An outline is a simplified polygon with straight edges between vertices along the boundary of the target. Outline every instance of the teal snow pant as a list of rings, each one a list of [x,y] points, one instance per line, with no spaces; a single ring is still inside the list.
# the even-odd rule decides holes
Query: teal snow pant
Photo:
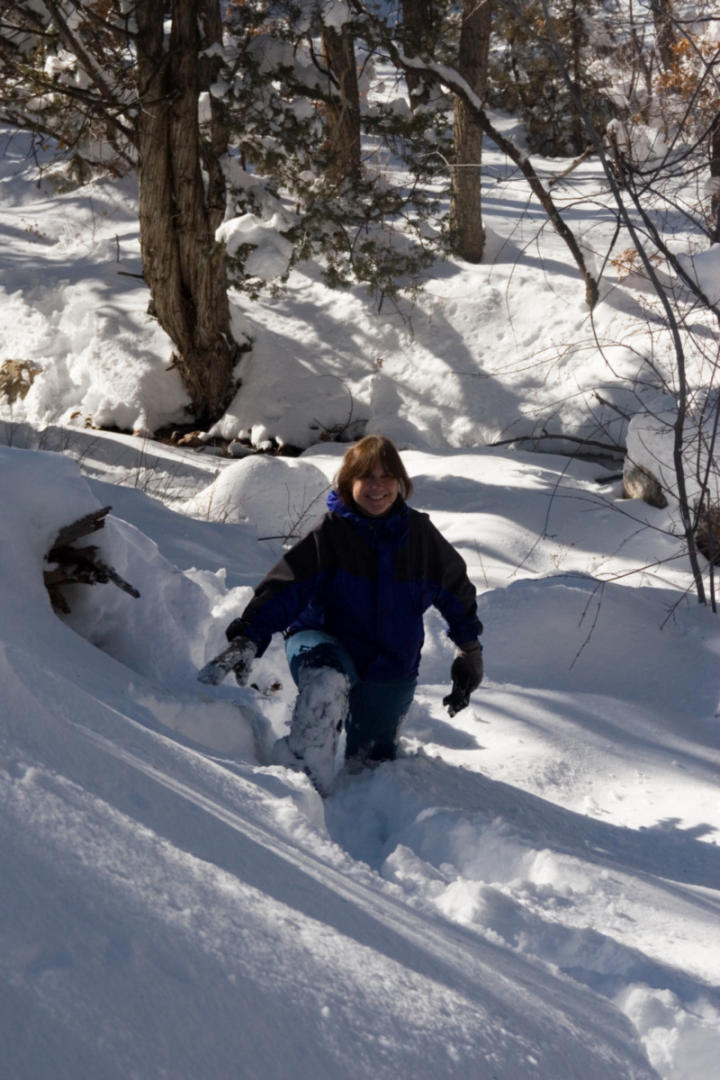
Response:
[[[359,679],[354,662],[346,649],[335,637],[322,631],[304,630],[291,635],[286,642],[286,653],[291,673],[295,682],[299,684],[301,671],[306,667],[315,668],[328,667],[346,674],[350,685],[348,714],[345,719],[346,741],[345,757],[350,758],[360,756],[372,760],[395,760],[399,728],[412,703],[417,680],[413,678],[379,682]]]

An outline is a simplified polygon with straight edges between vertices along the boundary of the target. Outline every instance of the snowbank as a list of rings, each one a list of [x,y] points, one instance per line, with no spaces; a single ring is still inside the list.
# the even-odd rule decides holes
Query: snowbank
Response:
[[[299,539],[325,511],[325,502],[330,486],[325,476],[316,466],[305,460],[289,460],[276,457],[260,456],[246,458],[223,469],[212,483],[185,504],[186,513],[209,520],[221,522],[251,521],[259,534],[276,539]]]
[[[258,765],[251,744],[234,746],[232,760],[220,763],[196,750],[183,730],[175,741],[152,710],[207,631],[208,605],[188,574],[168,565],[150,542],[124,521],[102,537],[103,552],[149,593],[137,600],[95,585],[73,613],[77,633],[50,612],[42,581],[43,553],[60,524],[97,506],[76,466],[54,455],[3,448],[0,460],[3,504],[3,586],[11,600],[0,621],[0,667],[5,695],[0,734],[4,767],[0,774],[4,812],[0,832],[4,872],[2,1024],[13,1036],[4,1053],[5,1074],[14,1078],[124,1077],[162,1071],[178,1076],[224,1077],[237,1071],[281,1080],[299,1066],[313,1077],[468,1077],[482,1060],[496,1072],[526,1080],[542,1075],[649,1080],[654,1076],[627,1022],[611,1004],[551,969],[404,900],[403,890],[370,873],[327,839],[317,797],[302,777]],[[212,716],[234,710],[239,729],[244,716],[220,688],[211,702],[195,689],[193,707]],[[188,681],[179,679],[172,695],[177,712],[191,707]],[[408,765],[412,784],[427,772]],[[182,642],[183,617],[196,615]]]

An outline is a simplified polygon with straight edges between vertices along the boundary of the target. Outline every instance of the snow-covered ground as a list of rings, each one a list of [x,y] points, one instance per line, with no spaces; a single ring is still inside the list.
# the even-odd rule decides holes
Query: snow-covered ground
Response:
[[[362,287],[330,291],[314,264],[302,264],[281,296],[255,300],[234,294],[235,333],[240,341],[250,334],[254,349],[240,360],[241,390],[214,434],[248,439],[259,448],[272,441],[303,448],[338,433],[351,438],[368,424],[407,445],[436,450],[471,447],[533,434],[544,440],[559,433],[590,438],[605,444],[623,442],[627,416],[676,385],[671,334],[659,332],[666,320],[647,283],[638,273],[616,272],[612,262],[628,242],[615,237],[615,220],[598,163],[590,158],[552,189],[554,199],[580,237],[587,260],[595,270],[604,265],[600,302],[591,314],[572,258],[504,157],[490,146],[486,154],[483,211],[488,238],[485,262],[481,267],[440,259],[430,271],[418,304],[384,302],[381,312]],[[25,395],[0,405],[0,416],[37,425],[110,426],[141,433],[185,421],[186,398],[177,370],[166,370],[173,347],[147,312],[149,293],[142,283],[134,182],[101,180],[57,197],[46,183],[38,186],[28,136],[0,131],[0,210],[4,241],[0,302],[4,324],[0,357],[30,365]],[[688,235],[682,221],[669,220],[673,246],[698,253],[685,261],[713,297],[720,277],[720,244],[707,251],[706,238]],[[688,342],[686,360],[691,383],[711,386],[714,351],[704,357]],[[696,310],[689,318],[700,344],[715,339],[716,319]],[[566,161],[535,162],[546,182],[567,165]]]
[[[257,347],[243,362],[243,393],[220,426],[224,433],[305,446],[303,456],[226,458],[87,427],[86,422],[143,431],[182,418],[183,391],[167,364],[168,344],[145,313],[147,294],[127,273],[139,270],[132,189],[102,182],[56,200],[37,184],[20,136],[2,143],[0,226],[4,234],[1,357],[42,369],[28,391],[0,412],[0,532],[3,548],[0,629],[2,1073],[9,1080],[269,1078],[467,1080],[707,1080],[720,1055],[720,875],[717,735],[720,712],[720,623],[694,600],[671,513],[622,499],[619,480],[602,465],[484,445],[533,428],[624,438],[618,415],[593,396],[628,405],[621,376],[634,369],[647,331],[663,361],[661,335],[646,328],[647,297],[637,279],[612,285],[594,317],[613,363],[598,348],[576,274],[547,228],[530,244],[537,215],[517,183],[492,182],[486,206],[492,252],[483,267],[442,264],[415,310],[376,312],[359,290],[329,294],[311,268],[295,274],[285,297],[253,305],[237,297],[237,325],[251,328]],[[404,726],[401,759],[339,783],[324,803],[303,776],[266,764],[268,744],[286,727],[293,693],[279,641],[255,667],[257,690],[200,686],[195,671],[223,645],[223,630],[290,537],[316,518],[344,448],[319,436],[357,420],[397,438],[417,487],[413,500],[463,553],[480,594],[487,677],[469,708],[451,720],[442,708],[452,656],[440,618],[430,613],[418,695]],[[113,509],[92,543],[141,594],[138,600],[110,584],[68,590],[71,614],[53,615],[43,581],[44,557],[61,526],[107,504]],[[603,246],[600,201],[591,201],[585,240]],[[568,183],[598,190],[591,162]]]

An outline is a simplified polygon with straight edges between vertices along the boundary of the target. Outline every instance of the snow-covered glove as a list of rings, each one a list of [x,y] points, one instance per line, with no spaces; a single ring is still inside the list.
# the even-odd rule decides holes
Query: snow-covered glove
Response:
[[[212,685],[219,685],[231,670],[234,672],[236,680],[239,686],[246,686],[252,664],[257,650],[255,643],[245,636],[239,636],[232,639],[226,649],[203,667],[197,677],[200,682]]]
[[[450,694],[444,697],[443,702],[451,717],[466,707],[469,703],[470,695],[479,685],[482,680],[484,671],[483,667],[482,648],[478,642],[474,641],[460,647],[451,668],[452,687]]]

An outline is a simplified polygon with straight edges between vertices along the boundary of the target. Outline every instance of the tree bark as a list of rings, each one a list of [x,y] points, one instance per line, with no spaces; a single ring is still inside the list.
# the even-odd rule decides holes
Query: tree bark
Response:
[[[483,259],[485,232],[482,219],[481,188],[482,148],[483,130],[477,120],[475,112],[464,98],[456,95],[454,106],[454,164],[451,189],[451,225],[454,252],[469,262],[478,263]],[[487,85],[489,44],[492,8],[491,0],[464,0],[458,62],[458,72],[480,100],[484,100]]]
[[[350,28],[344,27],[339,31],[332,27],[324,27],[322,32],[323,52],[331,80],[331,87],[335,92],[327,105],[325,114],[326,142],[325,150],[328,160],[327,176],[331,183],[338,186],[359,176],[361,167],[361,135],[359,90],[353,36]]]
[[[222,133],[211,123],[215,136],[211,150],[205,156],[208,167],[207,191],[201,167],[202,150],[197,103],[203,77],[208,78],[207,64],[199,55],[219,36],[221,23],[217,0],[174,0],[171,4],[171,29],[168,36],[164,24],[167,8],[166,0],[145,0],[135,8],[138,22],[137,44],[139,217],[144,277],[151,291],[156,317],[177,348],[173,359],[187,388],[195,421],[203,425],[219,419],[234,393],[233,372],[238,350],[231,336],[224,249],[215,243],[214,234],[224,215],[225,187],[218,159],[224,148]]]

